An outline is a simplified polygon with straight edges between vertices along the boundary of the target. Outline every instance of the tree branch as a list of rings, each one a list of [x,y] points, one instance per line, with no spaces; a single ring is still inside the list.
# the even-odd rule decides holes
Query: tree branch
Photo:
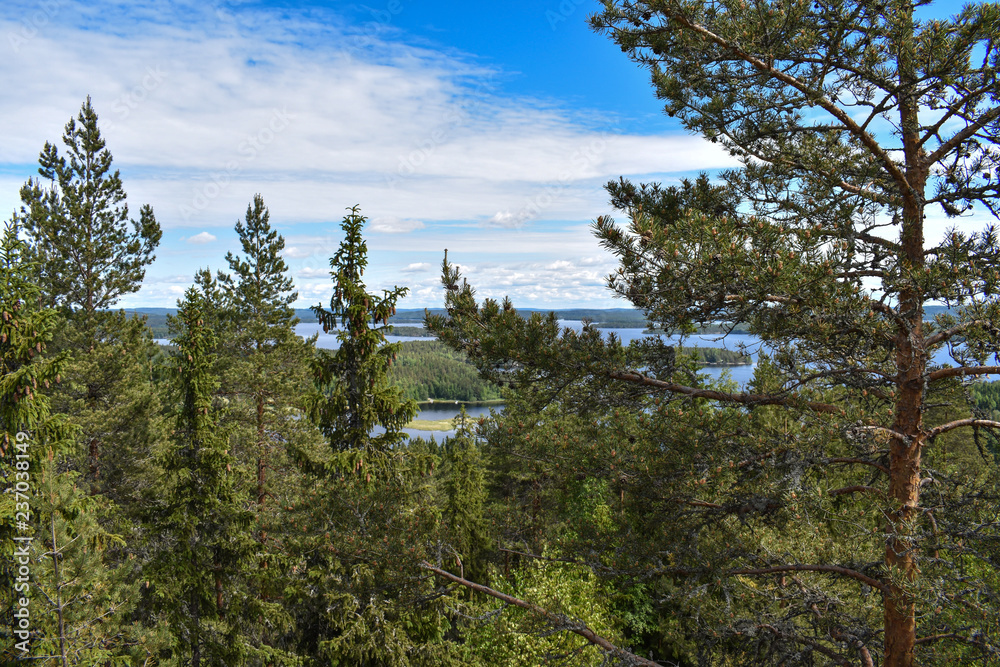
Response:
[[[789,640],[807,645],[833,659],[843,667],[850,667],[850,661],[845,658],[841,655],[817,642],[806,638],[784,633],[771,625],[761,625],[760,628],[768,630],[777,637]]]
[[[698,398],[705,398],[718,401],[751,405],[774,405],[801,406],[820,413],[839,414],[843,412],[841,408],[831,404],[799,400],[792,396],[779,396],[764,394],[749,394],[743,393],[737,394],[701,389],[663,381],[647,377],[637,373],[612,372],[607,373],[610,378],[657,388]]]
[[[975,320],[969,322],[963,323],[949,329],[941,331],[925,339],[925,345],[932,345],[946,341],[965,330],[974,326],[987,325],[993,324],[987,320]]]
[[[567,627],[565,619],[536,605],[462,578],[435,567],[424,561],[420,566],[431,571],[440,576],[453,582],[503,601],[525,609],[558,627],[566,629],[582,637],[589,642],[618,657],[627,659],[633,664],[645,667],[661,667],[654,662],[615,646],[606,639],[598,635],[581,622]]]
[[[969,426],[993,428],[1000,428],[1000,422],[989,420],[970,418],[957,420],[941,425],[932,429],[928,433],[928,438],[932,439],[941,434],[955,429]]]
[[[871,134],[865,131],[842,109],[820,92],[814,90],[798,79],[766,63],[704,27],[694,23],[678,12],[664,8],[660,9],[665,15],[706,39],[731,52],[761,72],[799,91],[814,103],[832,115],[880,161],[883,166],[904,193],[910,187],[907,177]]]
[[[876,462],[864,459],[850,458],[839,457],[837,458],[828,459],[830,463],[856,463],[870,466],[879,470],[888,476],[890,473],[887,467]]]
[[[762,575],[793,571],[807,571],[836,573],[859,581],[885,594],[889,594],[889,589],[885,584],[852,569],[833,565],[814,565],[793,564],[789,565],[766,568],[732,570],[727,573],[731,575]]]
[[[970,124],[936,149],[935,151],[925,158],[925,164],[932,164],[939,161],[950,151],[995,120],[1000,119],[1000,106],[995,108],[981,115],[976,122]]]
[[[873,493],[884,496],[884,492],[874,487],[862,485],[858,485],[854,486],[844,487],[828,491],[829,496],[835,496],[858,492],[866,492]]]
[[[946,378],[972,375],[976,376],[981,375],[993,375],[1000,374],[1000,366],[979,366],[977,367],[964,367],[940,369],[929,374],[928,381],[931,382]]]

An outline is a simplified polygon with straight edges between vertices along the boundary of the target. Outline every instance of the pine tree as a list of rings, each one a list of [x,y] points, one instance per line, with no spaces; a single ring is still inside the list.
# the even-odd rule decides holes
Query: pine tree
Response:
[[[28,239],[27,259],[32,265],[43,303],[59,307],[66,318],[54,342],[55,349],[71,351],[72,360],[66,367],[67,382],[54,396],[57,411],[68,414],[79,428],[83,449],[75,458],[93,492],[107,492],[120,502],[130,502],[123,477],[142,471],[141,461],[148,459],[154,442],[159,438],[157,393],[151,383],[151,359],[158,351],[142,322],[107,310],[123,296],[138,291],[162,233],[150,206],[142,206],[138,220],[131,220],[119,171],[112,171],[112,157],[98,128],[98,117],[88,98],[77,116],[66,125],[64,134],[65,156],[52,144],[46,143],[39,157],[39,179],[30,179],[20,191],[22,206],[17,218]]]
[[[940,242],[925,240],[925,217],[936,208],[954,216],[980,206],[997,211],[997,158],[996,5],[970,5],[950,20],[917,20],[913,2],[609,1],[592,23],[651,73],[656,92],[685,126],[732,151],[744,167],[722,175],[723,187],[608,184],[613,203],[627,218],[626,226],[599,217],[595,233],[620,262],[608,285],[668,332],[689,333],[695,324],[720,322],[747,330],[765,342],[752,385],[745,390],[704,385],[674,348],[659,344],[631,350],[559,335],[554,322],[514,320],[509,303],[476,305],[471,292],[446,270],[451,320],[443,337],[468,350],[494,376],[539,385],[544,395],[602,424],[615,415],[586,414],[587,406],[623,407],[603,461],[574,450],[571,461],[587,461],[621,487],[625,504],[632,492],[669,521],[641,512],[659,550],[644,557],[664,575],[661,586],[717,592],[699,603],[700,650],[732,650],[732,660],[834,660],[892,665],[949,664],[1000,655],[996,567],[998,470],[989,457],[972,466],[973,438],[960,436],[963,429],[1000,428],[952,399],[954,380],[998,373],[1000,250],[993,225],[972,234],[954,228]],[[938,299],[952,306],[953,313],[925,323],[925,304]],[[943,345],[952,347],[954,367],[937,367],[930,359]],[[637,566],[643,561],[638,544],[625,561]],[[965,595],[974,595],[981,607],[965,607]],[[681,527],[686,540],[665,539]],[[940,397],[952,410],[934,410]]]
[[[925,217],[934,208],[956,217],[980,205],[997,214],[998,121],[995,32],[1000,15],[995,4],[972,4],[949,19],[919,20],[913,0],[828,4],[760,2],[690,3],[658,0],[651,2],[609,2],[592,23],[652,73],[656,91],[686,127],[726,147],[745,164],[727,177],[730,187],[751,202],[758,217],[746,215],[658,221],[637,207],[644,199],[622,191],[635,237],[627,239],[609,221],[598,222],[598,234],[623,260],[623,273],[613,283],[617,291],[650,294],[687,286],[685,297],[658,300],[649,317],[670,324],[714,319],[749,323],[765,340],[795,348],[781,365],[781,382],[801,388],[786,398],[812,410],[804,394],[819,383],[886,397],[878,412],[858,416],[874,441],[888,437],[881,489],[896,507],[886,509],[888,540],[883,551],[884,657],[889,667],[914,665],[923,613],[917,611],[922,563],[918,525],[928,516],[921,504],[923,457],[936,435],[981,422],[971,417],[933,426],[925,422],[928,391],[948,379],[1000,373],[986,358],[1000,349],[997,259],[1000,252],[994,227],[970,234],[954,229],[940,242],[925,241]],[[951,369],[934,368],[928,361],[934,350],[959,338],[970,342]],[[956,305],[957,315],[926,326],[923,306],[933,299]],[[924,632],[942,634],[932,621]]]
[[[244,396],[249,400],[251,433],[246,454],[255,459],[256,493],[258,508],[262,511],[270,494],[266,473],[275,463],[272,459],[276,442],[282,441],[300,449],[310,439],[309,424],[299,418],[310,393],[309,365],[314,354],[313,341],[304,341],[293,331],[298,320],[291,305],[298,297],[281,254],[285,241],[270,225],[269,212],[259,194],[247,208],[245,221],[237,221],[236,228],[243,250],[242,258],[229,253],[225,256],[232,274],[219,273],[218,284],[221,311],[227,338],[227,346],[219,351],[225,366],[223,381],[226,393]]]
[[[151,207],[144,204],[138,221],[129,219],[125,193],[118,170],[111,172],[112,158],[98,127],[98,117],[88,97],[77,117],[66,125],[63,140],[68,156],[62,157],[55,146],[47,142],[39,157],[39,175],[50,183],[46,188],[42,180],[30,179],[21,190],[22,205],[19,219],[29,239],[29,258],[34,263],[46,302],[84,312],[87,318],[115,304],[120,297],[138,290],[162,234]]]
[[[280,598],[290,564],[286,546],[290,531],[286,508],[299,502],[303,474],[293,460],[313,460],[322,450],[322,439],[316,426],[304,416],[310,396],[314,394],[310,364],[315,354],[314,340],[303,340],[293,329],[298,322],[291,305],[298,297],[281,254],[285,241],[270,225],[269,212],[259,194],[248,207],[245,219],[235,224],[243,250],[241,257],[228,252],[226,259],[231,273],[219,272],[215,282],[206,270],[197,277],[202,291],[211,300],[209,319],[217,323],[226,343],[217,346],[220,383],[219,393],[229,401],[224,422],[230,430],[230,441],[241,474],[253,488],[255,532],[261,545],[260,567],[253,578],[261,599]],[[260,627],[260,642],[275,644],[277,632]]]
[[[298,299],[291,277],[287,275],[288,267],[281,255],[285,245],[284,238],[270,226],[270,213],[258,193],[248,207],[243,221],[237,221],[235,229],[239,237],[243,253],[242,257],[227,252],[226,258],[231,274],[220,274],[220,286],[227,297],[237,323],[241,330],[237,346],[259,351],[282,344],[294,333],[294,327],[298,320],[291,305]]]

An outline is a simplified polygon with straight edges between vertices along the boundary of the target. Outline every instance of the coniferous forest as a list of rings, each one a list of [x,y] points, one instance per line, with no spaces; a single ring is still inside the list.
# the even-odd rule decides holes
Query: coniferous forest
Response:
[[[976,206],[996,214],[1000,195],[1000,7],[970,4],[948,20],[917,20],[912,2],[607,0],[590,23],[651,75],[655,93],[687,129],[727,148],[742,167],[673,184],[610,182],[606,191],[620,220],[600,216],[591,230],[619,264],[606,286],[666,334],[741,330],[761,340],[753,379],[743,388],[699,373],[705,354],[652,337],[626,345],[591,324],[564,330],[554,314],[519,311],[509,299],[482,299],[443,249],[441,303],[424,324],[439,341],[386,343],[405,286],[370,292],[363,209],[350,207],[340,223],[340,247],[329,260],[331,297],[312,313],[340,348],[324,351],[295,333],[297,295],[264,197],[256,195],[235,227],[241,244],[196,277],[165,324],[173,344],[160,347],[143,317],[115,309],[121,298],[138,291],[163,235],[152,206],[131,210],[89,98],[55,143],[47,143],[0,240],[0,415],[3,660],[56,665],[865,665],[1000,665],[1000,381],[1000,241],[993,225],[970,231],[960,217]],[[455,435],[438,443],[402,433],[427,397],[505,400],[489,417],[457,419]],[[925,218],[934,209],[956,219],[944,238],[925,237]]]

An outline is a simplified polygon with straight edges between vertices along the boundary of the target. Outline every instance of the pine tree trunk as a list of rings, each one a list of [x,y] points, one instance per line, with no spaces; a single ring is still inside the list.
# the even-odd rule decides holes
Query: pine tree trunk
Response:
[[[61,597],[62,584],[59,571],[59,551],[57,546],[56,525],[56,517],[54,511],[51,518],[53,574],[55,580],[56,608],[58,623],[59,641],[61,662],[63,667],[68,667],[66,647],[65,644],[65,630],[64,607]]]
[[[265,437],[264,408],[265,410],[264,398],[262,394],[258,394],[256,398],[257,400],[257,444],[258,448],[257,477],[257,495],[259,511],[263,512],[265,504],[266,491],[265,491],[267,456],[267,445]]]
[[[200,651],[200,606],[196,591],[192,588],[191,594],[193,622],[192,645],[192,667],[200,667],[201,654]]]
[[[919,577],[919,571],[913,554],[912,523],[918,507],[921,457],[924,438],[922,421],[924,402],[926,356],[923,332],[923,293],[915,282],[924,269],[924,240],[923,236],[924,194],[928,174],[925,157],[919,143],[919,105],[916,96],[915,49],[912,27],[912,4],[905,1],[898,6],[900,31],[895,37],[900,88],[899,104],[906,182],[898,183],[902,202],[901,250],[898,264],[904,286],[900,293],[898,307],[900,319],[896,336],[896,398],[893,430],[897,435],[890,440],[889,496],[894,505],[890,510],[885,560],[888,571],[888,593],[884,599],[885,667],[913,667],[916,641],[916,603],[905,588]]]

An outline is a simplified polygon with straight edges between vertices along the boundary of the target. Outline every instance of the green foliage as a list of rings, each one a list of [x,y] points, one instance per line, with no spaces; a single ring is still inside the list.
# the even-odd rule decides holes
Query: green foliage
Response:
[[[119,312],[99,312],[88,323],[72,317],[62,319],[53,343],[68,354],[61,384],[53,392],[53,409],[68,417],[77,430],[76,446],[69,463],[83,474],[79,481],[111,499],[126,513],[136,510],[142,498],[154,485],[158,471],[151,465],[157,443],[164,438],[167,426],[162,415],[162,392],[155,382],[157,372],[154,360],[159,351],[142,320]]]
[[[3,658],[12,661],[25,655],[14,647],[15,643],[33,639],[28,636],[16,636],[15,601],[25,596],[24,581],[16,582],[18,564],[13,556],[17,537],[34,537],[38,528],[37,517],[33,516],[33,494],[39,478],[45,450],[62,451],[72,434],[63,417],[51,414],[49,400],[42,392],[59,381],[65,355],[45,358],[43,354],[53,337],[57,321],[56,313],[38,308],[38,289],[31,277],[32,267],[26,262],[23,243],[19,240],[17,222],[5,223],[0,246],[0,474],[5,490],[0,499],[0,547],[5,555],[0,562],[0,603],[2,607],[4,633]],[[29,530],[17,530],[19,520],[29,524]]]
[[[656,93],[687,128],[722,146],[742,161],[742,168],[724,173],[719,187],[704,180],[670,188],[611,183],[612,202],[629,218],[625,227],[600,217],[594,231],[621,264],[608,285],[669,330],[690,331],[696,322],[744,324],[770,347],[747,395],[712,395],[718,402],[742,405],[753,415],[783,410],[800,464],[785,474],[820,488],[774,507],[796,507],[782,540],[743,570],[770,574],[792,565],[829,573],[805,586],[821,611],[811,626],[773,610],[769,624],[762,606],[723,624],[726,633],[751,634],[770,660],[791,660],[805,650],[832,660],[883,659],[887,665],[952,664],[969,649],[985,660],[1000,656],[1000,639],[978,626],[976,611],[955,600],[972,590],[995,617],[1000,602],[992,578],[980,575],[973,583],[959,573],[967,559],[984,565],[995,561],[996,522],[982,522],[979,507],[997,502],[996,466],[986,459],[979,471],[967,465],[968,439],[943,437],[973,424],[965,401],[952,401],[947,415],[936,413],[937,399],[952,395],[954,378],[997,373],[990,361],[1000,349],[999,244],[993,225],[975,233],[951,229],[938,244],[925,241],[925,221],[934,208],[956,217],[980,204],[997,213],[997,84],[993,72],[1000,56],[994,37],[999,14],[995,4],[969,4],[948,19],[920,20],[913,2],[710,2],[609,0],[591,22],[650,72]],[[939,370],[928,360],[947,344],[958,367]],[[941,300],[952,310],[925,324],[926,305]],[[866,591],[848,593],[868,578],[882,598],[869,606]],[[827,544],[819,519],[842,522]],[[755,436],[750,428],[745,435],[719,444],[723,453]],[[769,497],[781,486],[774,480],[759,487]],[[718,516],[711,533],[721,535]],[[784,597],[772,588],[765,596]]]
[[[126,621],[135,604],[138,583],[131,580],[129,568],[108,566],[108,549],[126,544],[121,536],[108,533],[98,520],[108,502],[99,496],[87,496],[76,484],[77,473],[60,472],[57,460],[50,451],[36,480],[38,494],[35,500],[38,522],[38,536],[32,544],[33,626],[38,638],[32,645],[32,657],[51,656],[52,663],[67,665],[128,664],[128,653],[141,637]]]
[[[445,454],[445,499],[442,517],[444,532],[447,542],[455,551],[465,577],[478,583],[486,584],[486,558],[493,545],[485,514],[485,506],[487,498],[485,479],[485,466],[464,409],[456,419],[458,431],[455,437],[447,439],[442,447]]]
[[[970,385],[970,389],[974,403],[979,410],[983,411],[985,417],[993,420],[1000,421],[1000,381],[983,382]]]
[[[252,646],[242,634],[243,620],[274,613],[246,588],[247,573],[257,568],[256,543],[249,530],[254,516],[246,507],[248,498],[231,469],[235,458],[230,454],[227,433],[218,429],[219,411],[212,398],[218,381],[212,374],[214,333],[204,325],[204,302],[199,292],[190,288],[177,316],[183,328],[175,358],[180,405],[174,442],[164,457],[163,466],[166,476],[159,501],[150,509],[156,528],[153,560],[147,571],[151,585],[147,590],[155,620],[168,625],[173,638],[172,653],[175,660],[197,666],[203,659],[208,664],[239,664],[251,656],[270,653],[266,647]]]
[[[5,223],[0,249],[0,360],[0,421],[3,429],[1,445],[6,458],[18,432],[23,431],[34,438],[35,442],[58,441],[64,434],[56,427],[60,420],[54,420],[50,417],[48,400],[39,391],[39,387],[47,388],[58,381],[65,354],[54,358],[44,358],[43,354],[53,337],[58,321],[56,313],[37,307],[39,292],[37,286],[30,277],[32,268],[25,255],[25,244],[18,239],[18,227],[15,222]]]
[[[483,664],[531,667],[544,664],[605,665],[608,661],[602,650],[576,635],[565,631],[553,632],[527,611],[517,607],[511,607],[471,630],[468,636],[473,653]],[[535,560],[527,562],[506,578],[494,571],[493,577],[500,592],[525,600],[566,618],[568,627],[579,621],[614,644],[620,641],[612,611],[604,598],[601,582],[588,568],[576,565]]]
[[[320,432],[306,416],[307,406],[315,391],[309,366],[315,354],[314,339],[304,340],[293,331],[298,320],[290,305],[297,297],[281,254],[285,241],[270,225],[270,216],[261,196],[257,195],[236,227],[243,251],[242,255],[226,254],[230,274],[219,271],[215,280],[207,270],[200,272],[195,281],[211,312],[205,314],[219,331],[214,368],[220,381],[217,392],[227,406],[218,423],[228,435],[234,473],[241,487],[249,489],[254,517],[252,531],[258,542],[257,569],[244,583],[264,602],[280,599],[288,582],[287,570],[296,559],[290,548],[298,536],[288,529],[286,508],[302,501],[303,473],[294,462],[307,462],[314,467],[322,457]],[[245,624],[244,631],[254,644],[271,647],[278,646],[290,627],[290,616],[284,613],[265,622]]]
[[[417,564],[431,556],[440,537],[440,509],[437,501],[437,481],[432,474],[441,461],[423,441],[399,445],[390,452],[356,450],[353,470],[334,470],[317,479],[306,479],[301,503],[288,507],[288,541],[299,556],[292,564],[284,602],[295,616],[295,634],[288,640],[309,665],[432,665],[467,664],[462,647],[455,643],[447,607],[453,600],[437,595]]]
[[[235,229],[240,239],[243,252],[242,258],[227,252],[226,260],[233,274],[219,274],[219,285],[232,309],[231,317],[241,334],[235,343],[241,347],[259,350],[280,345],[294,335],[293,328],[298,321],[290,305],[299,298],[294,291],[292,279],[286,275],[288,268],[280,254],[285,246],[284,240],[270,225],[270,214],[259,193],[248,207],[244,221],[237,221]]]
[[[112,157],[98,129],[98,117],[87,98],[77,118],[66,125],[63,141],[67,151],[67,157],[60,156],[57,147],[47,142],[39,157],[39,175],[51,184],[46,188],[41,180],[29,180],[21,190],[22,207],[19,218],[30,241],[30,256],[47,303],[83,310],[88,317],[111,306],[122,296],[138,290],[162,234],[149,205],[143,206],[138,221],[129,219],[126,197],[118,171],[111,172]]]
[[[463,353],[451,350],[438,341],[408,341],[399,344],[397,358],[390,371],[391,382],[398,387],[405,398],[419,401],[431,398],[437,400],[482,401],[500,399],[500,392],[496,387],[483,381]]]
[[[399,351],[399,344],[386,344],[385,337],[388,319],[394,314],[397,301],[409,291],[399,287],[384,291],[382,296],[367,293],[363,278],[367,263],[367,245],[361,233],[366,220],[354,206],[340,224],[346,236],[330,263],[334,286],[329,310],[317,305],[313,309],[325,333],[338,329],[339,349],[333,352],[320,351],[314,364],[315,380],[323,395],[314,405],[313,415],[334,451],[365,450],[386,451],[407,437],[400,431],[416,414],[415,403],[402,399],[401,392],[388,381],[389,367]],[[377,425],[385,428],[383,433],[374,435],[373,430]]]

